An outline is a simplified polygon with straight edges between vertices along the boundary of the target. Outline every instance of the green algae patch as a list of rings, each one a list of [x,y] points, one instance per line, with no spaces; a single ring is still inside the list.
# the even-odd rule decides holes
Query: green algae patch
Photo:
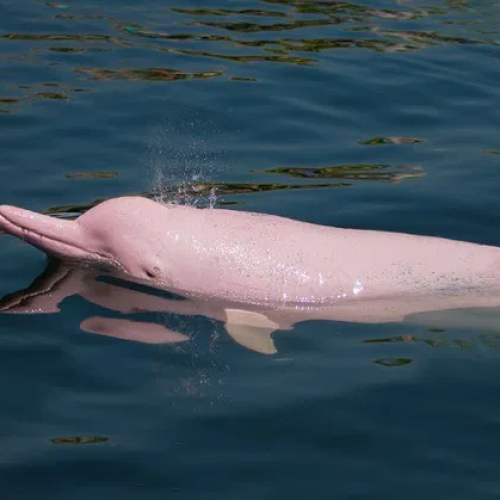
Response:
[[[373,363],[381,366],[388,367],[398,367],[407,365],[412,363],[414,361],[410,358],[401,358],[397,357],[399,358],[384,358],[373,360]]]
[[[175,8],[171,8],[171,11],[176,13],[197,16],[223,16],[238,15],[270,17],[287,17],[286,13],[278,11],[251,9],[228,9],[206,8],[195,8],[191,9]]]
[[[97,436],[73,436],[71,437],[55,438],[51,439],[51,443],[58,445],[81,445],[96,444],[105,442],[109,441],[109,437]]]
[[[21,100],[22,99],[16,98],[0,98],[0,105],[13,105],[18,104]]]
[[[412,137],[402,136],[380,136],[368,140],[358,141],[363,145],[369,145],[392,144],[414,144],[425,143],[426,139]]]
[[[397,168],[384,164],[358,164],[354,165],[346,165],[319,167],[315,168],[305,167],[282,167],[261,171],[265,173],[285,175],[294,178],[317,179],[317,178],[328,179],[336,178],[337,179],[387,181],[394,183],[409,179],[418,179],[426,176],[426,173],[422,171],[422,167],[418,165],[404,168],[402,167]]]
[[[84,49],[79,48],[67,47],[51,47],[47,50],[53,51],[51,52],[66,53],[70,54],[73,53],[80,53],[84,52]]]
[[[179,70],[166,68],[146,68],[142,69],[136,68],[121,68],[117,69],[97,68],[88,68],[78,67],[75,71],[93,76],[96,80],[105,81],[127,80],[134,81],[151,81],[155,82],[197,79],[208,79],[223,75],[221,71],[185,72]]]
[[[196,205],[199,200],[207,199],[214,194],[217,196],[215,206],[236,205],[243,203],[238,200],[234,201],[221,199],[222,196],[245,195],[254,193],[278,191],[312,189],[324,189],[350,186],[352,184],[341,182],[336,183],[306,184],[289,184],[267,183],[262,184],[244,183],[201,183],[189,185],[174,185],[158,191],[152,192],[140,192],[124,194],[123,196],[140,196],[152,199],[161,199],[165,202],[187,202],[190,204]],[[44,211],[45,214],[57,216],[63,218],[72,218],[82,214],[110,198],[103,198],[84,204],[57,206],[50,207]]]
[[[289,63],[299,65],[310,65],[318,62],[315,59],[297,56],[281,55],[255,54],[257,55],[232,55],[212,53],[212,52],[187,49],[178,49],[177,52],[187,55],[202,56],[216,58],[241,63],[267,62],[280,63]]]
[[[61,93],[51,92],[38,92],[40,93],[36,93],[33,97],[34,99],[49,100],[67,100],[70,98],[66,95]]]
[[[68,173],[64,176],[69,179],[112,179],[117,178],[119,174],[115,172],[77,172],[73,173]]]
[[[287,23],[264,24],[245,22],[237,22],[233,23],[210,21],[194,21],[189,23],[194,26],[203,26],[227,30],[228,31],[244,33],[265,32],[275,32],[286,31],[303,28],[326,26],[338,23],[329,19],[312,19],[310,20],[298,20],[293,22]]]
[[[429,329],[428,333],[432,335],[432,338],[426,337],[420,337],[413,335],[402,335],[391,337],[386,337],[362,340],[362,344],[384,344],[395,343],[418,344],[425,345],[433,349],[456,348],[469,351],[473,349],[488,347],[486,348],[496,349],[500,348],[500,335],[496,334],[480,334],[471,339],[457,338],[448,338],[441,336],[446,333],[444,329]],[[440,334],[437,339],[435,334]]]
[[[108,35],[90,34],[43,34],[21,33],[9,33],[0,35],[1,38],[18,41],[63,41],[86,42],[109,42],[114,40],[114,38]]]
[[[256,78],[244,77],[233,76],[228,78],[231,81],[250,82],[256,82],[257,80]]]

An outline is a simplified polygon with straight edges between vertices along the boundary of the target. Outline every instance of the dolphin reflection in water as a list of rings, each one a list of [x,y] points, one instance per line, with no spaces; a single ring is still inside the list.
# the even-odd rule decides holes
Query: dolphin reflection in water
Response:
[[[188,341],[190,336],[171,330],[161,322],[137,321],[133,316],[144,313],[157,313],[178,315],[188,317],[201,316],[223,323],[228,334],[241,346],[262,354],[275,354],[277,350],[271,335],[277,330],[291,330],[296,322],[325,319],[364,323],[389,322],[391,318],[381,314],[378,322],[371,312],[345,308],[339,311],[334,307],[315,308],[311,307],[266,309],[214,300],[184,298],[160,292],[156,289],[125,280],[119,273],[102,272],[91,267],[76,266],[51,258],[43,272],[26,288],[4,296],[0,301],[0,314],[51,314],[60,312],[61,303],[67,298],[77,295],[91,303],[113,312],[121,313],[122,317],[92,316],[85,319],[79,324],[82,330],[119,339],[150,344],[174,344]],[[434,328],[461,328],[465,327],[489,331],[500,331],[500,307],[485,307],[480,299],[478,307],[435,310],[408,314],[405,318],[392,319]],[[400,308],[404,304],[394,301],[380,302],[372,307],[384,310],[391,307]]]

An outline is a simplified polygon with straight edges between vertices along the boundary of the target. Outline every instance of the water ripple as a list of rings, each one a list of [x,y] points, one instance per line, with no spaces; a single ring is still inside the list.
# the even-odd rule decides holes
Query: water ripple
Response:
[[[227,74],[230,81],[256,82],[259,78],[257,74],[231,74],[229,67],[223,71],[214,64],[218,61],[249,64],[264,63],[306,66],[323,64],[322,54],[329,51],[364,50],[385,53],[418,51],[442,45],[496,45],[499,30],[480,8],[472,12],[466,4],[439,4],[432,7],[391,3],[383,8],[367,6],[356,2],[305,1],[299,0],[263,0],[261,8],[175,7],[154,9],[143,23],[122,19],[128,9],[118,12],[112,6],[100,7],[98,12],[92,12],[92,7],[47,2],[38,32],[28,31],[8,31],[0,34],[0,43],[4,42],[1,60],[22,63],[46,64],[59,54],[56,63],[93,76],[95,81],[112,80],[170,81],[180,79],[204,79]],[[182,61],[182,64],[173,64],[174,69],[141,68],[141,54],[159,50],[170,54],[174,61]],[[121,59],[128,59],[133,63],[121,68],[109,68],[106,63],[105,50],[117,51]],[[198,62],[205,59],[208,67],[197,70],[184,67],[191,59]],[[86,32],[69,32],[66,27],[68,23],[85,23]],[[94,52],[91,65],[81,65],[77,59],[90,51]],[[60,24],[60,31],[43,32],[43,24],[54,26],[54,22]],[[57,15],[49,21],[54,10],[58,11]],[[73,61],[64,56],[76,56]],[[19,44],[27,43],[26,50]]]

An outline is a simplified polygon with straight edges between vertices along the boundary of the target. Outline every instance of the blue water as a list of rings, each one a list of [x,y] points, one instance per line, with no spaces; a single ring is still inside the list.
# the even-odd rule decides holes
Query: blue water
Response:
[[[0,202],[71,218],[101,199],[135,192],[205,203],[214,189],[218,206],[276,214],[333,226],[377,229],[439,236],[500,245],[499,39],[500,3],[479,1],[365,1],[361,3],[295,0],[187,2],[73,1],[56,2],[0,0]],[[145,314],[138,319],[159,322],[190,336],[190,341],[175,345],[152,345],[84,332],[79,324],[89,316],[120,316],[73,294],[62,303],[60,313],[41,315],[0,315],[0,482],[2,498],[33,499],[145,498],[226,499],[284,498],[463,499],[499,498],[500,484],[498,472],[500,328],[399,323],[371,325],[313,321],[273,334],[278,353],[270,357],[245,349],[229,337],[221,324],[205,318]],[[46,267],[45,255],[11,237],[0,236],[0,296],[26,288]]]

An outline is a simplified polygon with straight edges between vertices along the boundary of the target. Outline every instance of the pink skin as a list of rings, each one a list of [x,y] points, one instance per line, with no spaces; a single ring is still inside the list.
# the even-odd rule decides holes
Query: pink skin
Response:
[[[500,248],[435,238],[383,232],[341,229],[321,226],[268,215],[226,210],[201,210],[186,206],[164,205],[141,197],[124,197],[107,201],[90,210],[75,221],[64,221],[10,206],[0,206],[0,228],[50,254],[63,259],[122,270],[126,275],[158,287],[176,291],[186,296],[204,297],[248,304],[303,304],[328,305],[352,300],[407,296],[423,296],[427,294],[472,288],[477,291],[500,289]]]
[[[177,205],[164,205],[141,197],[124,197],[107,201],[90,210],[75,221],[64,221],[10,206],[0,206],[0,229],[20,238],[49,254],[74,263],[108,267],[128,279],[171,291],[189,299],[185,301],[145,300],[144,310],[160,310],[184,314],[203,314],[226,322],[266,330],[291,327],[297,322],[312,319],[367,322],[401,321],[405,316],[431,311],[500,305],[500,248],[436,238],[374,231],[352,230],[321,226],[268,215],[217,209],[203,210]],[[114,298],[113,310],[127,302]]]

